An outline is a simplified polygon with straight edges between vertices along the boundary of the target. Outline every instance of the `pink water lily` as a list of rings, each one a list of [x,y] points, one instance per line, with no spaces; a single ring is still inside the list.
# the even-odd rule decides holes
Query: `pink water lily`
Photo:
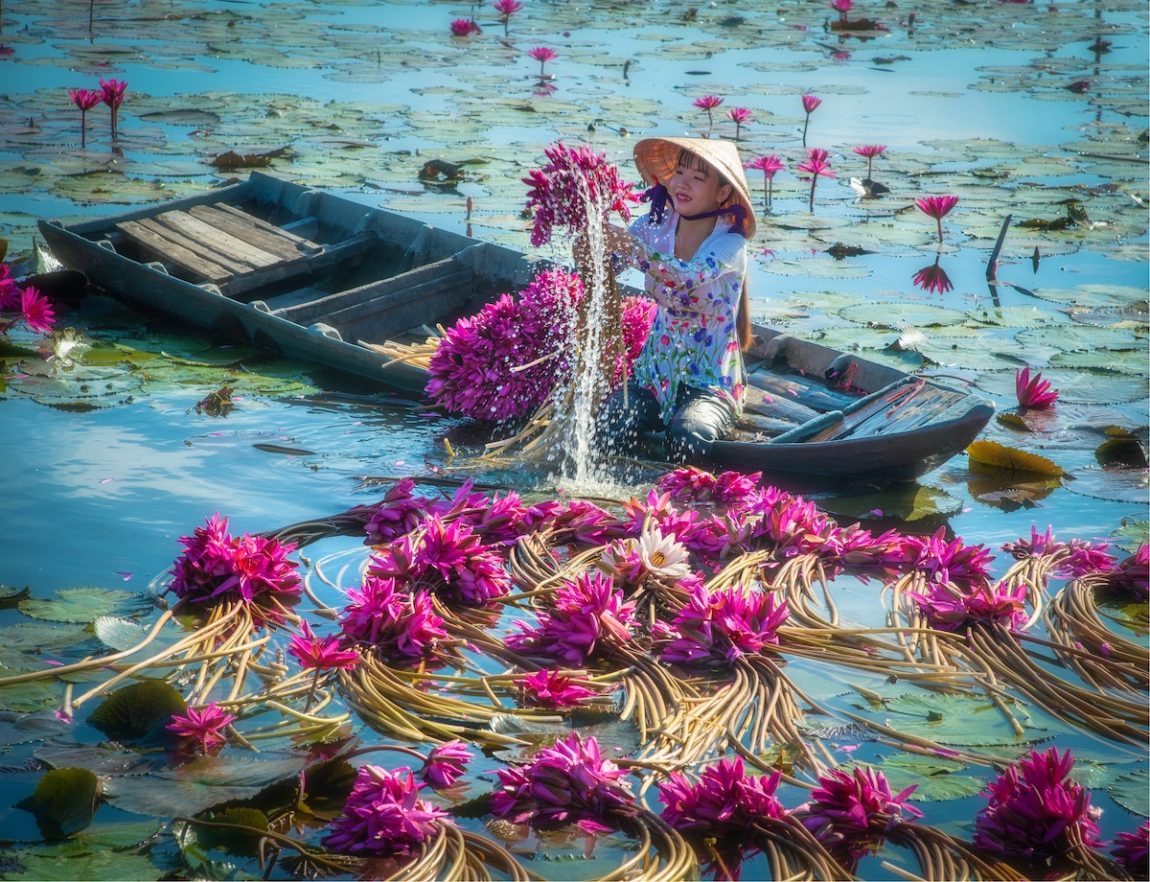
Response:
[[[332,831],[322,841],[327,848],[337,853],[371,856],[409,855],[418,851],[421,845],[435,834],[438,826],[451,822],[448,812],[417,797],[423,785],[418,784],[411,770],[405,766],[391,770],[365,764],[358,770],[355,782],[341,814],[332,825]]]
[[[786,167],[778,156],[769,155],[756,157],[745,164],[745,168],[761,170],[764,176],[765,202],[769,208],[772,200],[773,178],[776,173]]]
[[[340,615],[340,627],[348,639],[377,649],[380,655],[394,665],[435,662],[441,654],[440,644],[448,639],[443,620],[434,610],[430,594],[424,591],[411,594],[397,590],[395,580],[374,577],[367,575],[360,587],[348,590],[348,604]]]
[[[852,148],[853,152],[866,158],[868,162],[866,180],[872,179],[872,172],[873,160],[887,150],[885,145],[863,145]]]
[[[544,46],[536,46],[529,50],[528,55],[532,58],[540,62],[539,80],[545,79],[544,69],[545,63],[558,57],[557,53],[551,48]]]
[[[195,742],[203,754],[208,755],[218,752],[227,741],[223,731],[237,720],[235,716],[219,708],[216,702],[198,708],[189,706],[183,714],[174,714],[169,724],[165,728],[181,737]]]
[[[20,291],[20,310],[23,319],[28,328],[37,333],[46,334],[50,332],[55,322],[55,314],[51,302],[33,286],[29,285]]]
[[[495,0],[493,7],[499,14],[504,27],[505,37],[509,35],[509,21],[511,16],[523,8],[523,4],[515,0]]]
[[[953,289],[953,283],[937,259],[933,264],[923,268],[916,272],[912,280],[913,285],[929,292],[943,294]]]
[[[1112,854],[1116,862],[1134,879],[1150,877],[1150,821],[1144,821],[1135,832],[1122,831],[1116,834],[1112,850]]]
[[[749,108],[741,107],[735,107],[728,110],[727,115],[736,125],[735,141],[739,141],[741,133],[741,127],[752,119],[752,113]]]
[[[802,146],[806,148],[806,139],[810,116],[822,103],[823,100],[812,94],[804,94],[801,99],[805,114],[804,126],[802,136]]]
[[[977,816],[973,843],[992,854],[1007,858],[1021,858],[1045,863],[1059,860],[1080,845],[1090,848],[1100,843],[1099,830],[1091,804],[1090,793],[1070,776],[1075,762],[1069,749],[1060,756],[1056,747],[1043,752],[1033,751],[1028,757],[1010,765],[985,791],[989,801]]]
[[[722,97],[714,95],[704,95],[694,100],[692,105],[707,112],[708,118],[708,134],[713,128],[713,116],[712,111],[723,103],[724,99]]]
[[[292,637],[287,648],[288,653],[295,657],[302,667],[309,669],[324,670],[345,669],[353,667],[360,661],[359,654],[353,649],[344,648],[338,635],[325,638],[321,638],[314,634],[308,622],[302,620],[299,633]]]
[[[1016,372],[1016,396],[1020,406],[1035,409],[1046,409],[1055,403],[1059,396],[1059,392],[1051,387],[1051,383],[1042,377],[1041,373],[1037,372],[1031,375],[1029,366],[1025,366]]]
[[[430,751],[420,772],[421,777],[432,789],[444,789],[452,787],[465,773],[467,764],[473,759],[473,755],[467,748],[464,742],[459,740],[453,740],[438,745]]]
[[[808,151],[808,157],[807,161],[798,165],[796,169],[811,175],[811,182],[809,198],[809,210],[813,211],[815,190],[818,177],[834,178],[836,176],[829,163],[827,150],[813,148]]]
[[[747,776],[741,756],[730,760],[724,759],[704,769],[695,783],[680,772],[672,772],[665,783],[659,784],[659,796],[665,807],[662,814],[663,819],[675,829],[700,836],[717,838],[746,837],[756,822],[783,818],[787,813],[775,795],[781,776],[779,770],[764,776]]]
[[[103,101],[103,94],[100,90],[82,89],[68,89],[69,96],[73,104],[77,106],[81,112],[82,148],[86,147],[86,112]]]
[[[491,796],[491,809],[494,814],[516,823],[529,823],[540,829],[574,823],[589,832],[605,832],[615,828],[623,817],[633,815],[635,798],[625,780],[628,773],[613,762],[602,757],[597,740],[593,736],[583,740],[577,732],[535,752],[530,761],[521,766],[496,770],[500,786]]]
[[[482,29],[474,19],[462,18],[457,18],[451,22],[450,28],[453,36],[465,37],[474,34],[482,33]]]
[[[577,706],[584,701],[597,695],[597,692],[579,684],[576,680],[557,671],[544,669],[516,680],[516,685],[522,693],[522,700],[526,705],[557,710],[566,710]]]
[[[115,79],[104,80],[100,79],[101,100],[110,107],[111,119],[111,132],[114,139],[118,132],[118,114],[120,106],[123,102],[127,87],[127,82]]]
[[[943,242],[942,223],[942,218],[950,212],[958,202],[958,197],[953,195],[932,195],[917,199],[916,204],[919,209],[929,216],[935,219],[937,223],[937,228],[939,243]]]

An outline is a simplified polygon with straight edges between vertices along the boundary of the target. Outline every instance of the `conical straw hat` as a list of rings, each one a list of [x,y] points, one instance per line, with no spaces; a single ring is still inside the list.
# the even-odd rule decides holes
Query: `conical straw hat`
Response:
[[[752,199],[737,148],[733,142],[718,139],[659,137],[640,140],[634,147],[634,158],[638,171],[649,186],[657,183],[666,184],[676,169],[681,151],[686,150],[703,159],[716,169],[732,185],[733,193],[729,201],[741,203],[746,210],[745,231],[748,240],[754,236],[756,224]]]

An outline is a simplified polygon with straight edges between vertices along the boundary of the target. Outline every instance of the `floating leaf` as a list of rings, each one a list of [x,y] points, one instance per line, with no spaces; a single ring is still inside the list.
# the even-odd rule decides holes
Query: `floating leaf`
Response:
[[[1145,449],[1142,444],[1137,438],[1128,436],[1111,438],[1101,444],[1095,451],[1095,458],[1102,467],[1123,466],[1133,468],[1145,468],[1149,465]]]
[[[34,814],[46,839],[66,838],[86,828],[90,824],[95,811],[98,794],[98,780],[96,774],[86,769],[68,768],[49,771],[40,781],[34,793],[19,802],[16,806]]]
[[[1075,480],[1067,485],[1068,489],[1077,494],[1105,500],[1144,505],[1147,497],[1147,488],[1150,484],[1150,473],[1146,469],[1134,468],[1105,468],[1085,467],[1073,470],[1070,474]]]
[[[177,690],[168,683],[158,680],[144,680],[116,690],[93,711],[89,719],[90,724],[113,740],[134,742],[155,740],[161,737],[173,714],[184,712],[187,707],[186,702]]]
[[[1115,544],[1132,554],[1136,552],[1139,546],[1150,542],[1150,521],[1144,520],[1133,520],[1123,519],[1122,525],[1113,532]]]
[[[1139,770],[1122,775],[1107,789],[1111,796],[1121,806],[1134,814],[1144,817],[1150,816],[1150,774],[1145,770]]]
[[[0,710],[24,713],[31,713],[58,705],[62,699],[62,688],[58,681],[42,679],[8,685],[0,687]]]
[[[950,516],[961,510],[963,504],[961,500],[938,488],[913,484],[893,485],[881,491],[864,495],[828,497],[816,500],[820,507],[837,516],[858,520],[881,518],[889,518],[907,522],[926,520]]]
[[[992,441],[979,440],[971,443],[966,450],[972,464],[995,469],[1055,477],[1065,475],[1064,471],[1052,461],[1040,455],[1020,450]]]
[[[146,856],[132,851],[115,850],[99,842],[90,841],[83,833],[80,837],[55,845],[5,850],[4,877],[8,880],[27,880],[31,882],[71,882],[78,879],[157,879],[163,874]]]
[[[1051,733],[1048,729],[1031,724],[1026,726],[1028,733],[1024,738],[1018,736],[998,708],[987,699],[960,695],[908,693],[885,701],[885,706],[892,715],[885,721],[888,726],[911,735],[926,737],[943,744],[957,746],[1017,746],[1050,737]],[[1013,709],[1020,722],[1029,723],[1019,708]]]
[[[146,595],[134,592],[96,587],[60,589],[53,598],[29,598],[20,602],[19,607],[27,616],[51,621],[75,623],[89,623],[103,615],[142,615],[155,608],[154,601]]]
[[[1033,432],[1022,416],[1017,413],[1011,412],[1001,412],[996,415],[996,421],[1000,424],[1012,429],[1029,433]]]
[[[82,628],[66,627],[35,622],[25,622],[20,624],[0,628],[0,646],[13,650],[38,650],[46,652],[54,652],[83,642],[89,638],[89,634]]]
[[[64,721],[56,717],[54,712],[43,711],[32,713],[0,712],[0,747],[37,741],[48,738],[59,733],[68,726]]]
[[[134,813],[167,817],[192,815],[222,803],[253,798],[270,785],[293,778],[307,764],[304,757],[262,754],[258,756],[227,756],[201,757],[179,768],[158,771],[145,776],[111,778],[107,782],[104,795],[118,807]]]
[[[100,775],[139,774],[157,769],[167,764],[165,755],[156,753],[146,754],[105,744],[90,744],[73,741],[49,741],[35,749],[34,757],[54,768],[74,767],[87,769]]]
[[[886,757],[874,764],[887,778],[894,792],[898,792],[912,785],[917,785],[911,797],[912,801],[918,802],[955,800],[976,795],[986,787],[987,782],[985,778],[965,773],[963,764],[938,758],[902,753]]]

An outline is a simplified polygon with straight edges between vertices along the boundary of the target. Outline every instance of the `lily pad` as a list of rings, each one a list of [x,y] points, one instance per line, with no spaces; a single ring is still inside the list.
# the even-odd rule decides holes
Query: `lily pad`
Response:
[[[912,785],[918,785],[909,798],[913,802],[944,801],[964,798],[976,795],[986,788],[987,782],[985,778],[966,773],[963,764],[944,759],[902,753],[889,756],[874,764],[886,777],[894,792],[898,792]]]
[[[24,614],[34,618],[66,623],[89,623],[104,615],[142,615],[155,608],[154,601],[146,595],[128,591],[95,587],[60,589],[54,598],[29,598],[20,602],[19,607]]]
[[[155,740],[162,737],[165,725],[169,723],[173,714],[184,712],[187,707],[186,702],[177,690],[166,682],[157,680],[146,680],[117,689],[90,714],[89,723],[113,740],[134,742]]]
[[[57,741],[46,742],[34,750],[34,757],[54,768],[83,768],[102,776],[113,775],[133,775],[155,770],[166,765],[166,755],[159,753],[148,754],[120,748],[110,744],[91,744],[73,741]]]
[[[34,814],[46,839],[66,838],[86,828],[90,824],[95,811],[99,785],[97,776],[88,769],[76,768],[52,769],[40,780],[34,793],[20,802],[16,806]]]
[[[885,706],[891,714],[885,721],[886,725],[911,735],[925,737],[940,743],[955,746],[1017,746],[1050,737],[1050,730],[1031,724],[1017,707],[1013,711],[1026,728],[1026,735],[1018,737],[999,709],[991,702],[981,698],[947,694],[919,694],[909,693],[885,701]]]
[[[1143,770],[1139,770],[1120,776],[1108,789],[1111,796],[1120,806],[1135,814],[1144,817],[1150,816],[1150,774]]]
[[[961,511],[963,501],[938,488],[914,484],[896,485],[879,492],[862,495],[818,498],[818,506],[841,518],[860,520],[880,518],[890,518],[905,522],[913,522],[947,517]]]
[[[1073,470],[1069,473],[1075,480],[1066,485],[1068,489],[1077,494],[1105,500],[1144,505],[1147,497],[1147,489],[1150,484],[1150,473],[1146,469],[1128,468],[1107,468],[1085,467]]]
[[[985,468],[1002,470],[1011,472],[1052,477],[1056,477],[1066,474],[1057,464],[1043,456],[1014,448],[992,441],[975,441],[969,445],[966,452],[972,464]]]
[[[4,875],[7,880],[26,880],[30,882],[69,882],[78,879],[158,879],[162,873],[147,856],[132,851],[116,850],[101,842],[82,836],[54,845],[24,848],[13,848],[6,851]]]
[[[107,782],[104,795],[118,807],[133,813],[167,817],[192,815],[222,803],[251,798],[272,784],[294,777],[307,764],[304,756],[229,756],[201,757],[179,768],[163,770],[144,776],[111,778]]]
[[[918,304],[902,302],[880,302],[859,304],[841,309],[838,314],[840,318],[870,327],[888,328],[898,330],[906,328],[941,327],[960,324],[967,319],[966,314],[956,310],[928,304]]]

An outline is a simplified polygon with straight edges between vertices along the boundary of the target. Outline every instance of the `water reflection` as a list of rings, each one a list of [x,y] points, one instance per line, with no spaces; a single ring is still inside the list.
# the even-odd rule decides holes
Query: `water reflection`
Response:
[[[933,293],[944,294],[952,290],[954,286],[949,276],[939,263],[941,255],[937,255],[934,263],[919,270],[912,276],[912,281],[915,286]]]

